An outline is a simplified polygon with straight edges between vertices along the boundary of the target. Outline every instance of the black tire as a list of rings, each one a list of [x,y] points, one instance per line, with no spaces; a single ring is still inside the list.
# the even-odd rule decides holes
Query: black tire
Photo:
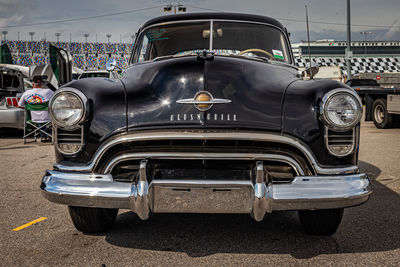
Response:
[[[392,127],[400,127],[400,115],[398,114],[393,114],[392,117],[393,121],[392,123]]]
[[[381,98],[374,100],[372,111],[372,118],[374,123],[376,127],[381,129],[388,128],[392,127],[393,117],[391,114],[388,114],[387,109],[387,103],[386,99]]]
[[[300,221],[306,233],[313,235],[330,235],[334,234],[337,230],[342,220],[344,208],[340,209],[336,209],[316,210],[302,210],[298,212]]]
[[[105,232],[110,229],[111,229],[115,221],[119,209],[92,208],[86,207],[77,207],[69,206],[68,209],[73,223],[76,229],[83,232],[88,233],[100,233]]]

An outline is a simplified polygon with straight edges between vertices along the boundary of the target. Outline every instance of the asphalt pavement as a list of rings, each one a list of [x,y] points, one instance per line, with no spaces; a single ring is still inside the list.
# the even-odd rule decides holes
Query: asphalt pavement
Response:
[[[363,122],[361,128],[360,167],[362,171],[368,173],[372,181],[374,193],[365,205],[346,209],[343,220],[336,234],[328,237],[310,236],[303,232],[296,212],[276,212],[268,216],[260,223],[253,221],[249,215],[158,214],[145,221],[141,221],[134,213],[124,210],[119,213],[114,227],[109,233],[92,235],[79,232],[73,226],[68,214],[67,207],[51,203],[42,197],[39,189],[40,181],[46,169],[51,169],[54,161],[53,147],[48,143],[29,143],[24,145],[20,135],[14,132],[0,132],[0,216],[0,266],[137,266],[141,265],[160,266],[221,266],[244,265],[254,266],[319,265],[347,266],[351,265],[386,266],[399,266],[400,258],[400,129],[376,129],[372,123]],[[36,220],[32,225],[25,225]]]

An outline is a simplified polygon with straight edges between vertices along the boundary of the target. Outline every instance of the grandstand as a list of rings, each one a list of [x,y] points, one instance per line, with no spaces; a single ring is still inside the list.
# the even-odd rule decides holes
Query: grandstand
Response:
[[[64,49],[70,52],[73,58],[73,66],[83,69],[105,69],[106,62],[111,57],[116,59],[118,67],[123,68],[127,66],[132,48],[132,44],[118,43],[99,43],[57,42],[51,44]],[[6,43],[10,50],[14,64],[25,66],[38,65],[49,63],[49,46],[50,42],[42,41],[8,41],[2,41],[2,44]]]
[[[351,64],[352,74],[369,73],[400,72],[400,41],[373,41],[367,42],[357,41],[352,43],[353,58],[351,60]],[[122,68],[127,67],[133,44],[119,43],[100,43],[58,42],[51,44],[62,48],[70,52],[73,58],[73,66],[83,69],[104,69],[109,58],[115,58],[118,67]],[[45,64],[49,62],[49,46],[50,42],[44,41],[2,41],[2,44],[7,43],[10,49],[14,63],[25,66]],[[344,74],[346,74],[346,67],[345,54],[346,42],[342,41],[336,42],[332,40],[321,40],[310,43],[311,61],[323,66],[339,66]],[[299,67],[303,67],[307,66],[309,62],[308,53],[308,44],[304,42],[292,45],[295,58],[295,64]]]
[[[351,49],[353,55],[350,61],[352,74],[369,73],[385,73],[400,72],[400,41],[353,41],[351,44]],[[310,50],[308,47],[308,43],[304,41],[292,45],[296,65],[303,68],[309,64],[309,50],[311,55],[311,61],[321,66],[339,66],[344,74],[347,74],[347,66],[345,58],[345,53],[347,45],[346,41],[336,41],[327,39],[310,42]]]

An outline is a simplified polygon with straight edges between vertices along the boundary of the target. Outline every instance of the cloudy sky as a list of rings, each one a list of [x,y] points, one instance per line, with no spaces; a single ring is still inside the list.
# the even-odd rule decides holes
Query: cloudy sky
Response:
[[[103,42],[107,41],[106,33],[112,34],[110,42],[119,42],[121,37],[122,42],[131,42],[130,36],[146,21],[151,18],[164,15],[163,7],[171,2],[163,0],[82,0],[0,0],[0,31],[8,30],[7,40],[18,39],[18,31],[21,40],[26,40],[30,39],[28,32],[35,32],[34,40],[42,39],[46,34],[47,40],[56,41],[55,32],[61,33],[60,41],[69,41],[71,32],[72,41],[84,41],[83,33],[90,33],[88,41],[96,41]],[[187,12],[222,11],[251,13],[269,16],[279,19],[288,29],[291,34],[292,42],[306,40],[305,11],[304,5],[308,5],[310,25],[310,38],[314,40],[323,39],[346,40],[346,0],[340,0],[245,0],[181,0],[180,3],[187,7]],[[352,30],[352,40],[364,40],[361,31],[369,31],[368,40],[400,40],[400,0],[351,0]],[[64,20],[86,18],[86,19],[63,22]],[[172,1],[173,5],[179,1]],[[121,13],[117,15],[110,14]]]

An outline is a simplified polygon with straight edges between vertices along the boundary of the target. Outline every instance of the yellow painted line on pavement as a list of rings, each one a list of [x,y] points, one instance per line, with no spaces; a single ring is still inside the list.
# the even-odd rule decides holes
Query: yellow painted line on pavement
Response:
[[[35,220],[21,226],[13,229],[13,231],[18,231],[25,228],[30,226],[34,224],[47,219],[46,217],[43,217],[39,218]]]

